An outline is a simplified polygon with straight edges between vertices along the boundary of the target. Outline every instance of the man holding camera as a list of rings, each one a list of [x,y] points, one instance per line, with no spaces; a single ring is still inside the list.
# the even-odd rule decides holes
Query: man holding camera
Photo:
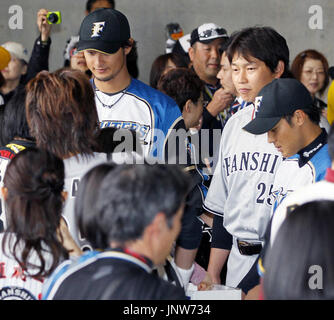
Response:
[[[27,48],[26,50],[22,44],[10,41],[7,42],[1,45],[11,54],[11,60],[6,68],[4,68],[1,72],[6,82],[0,87],[0,92],[3,97],[3,104],[6,104],[14,94],[14,90],[20,86],[24,87],[27,82],[31,79],[39,72],[43,70],[48,70],[48,61],[51,42],[50,35],[52,25],[47,22],[47,17],[48,11],[45,9],[40,9],[37,14],[37,25],[41,35],[36,39],[31,56],[29,61]]]

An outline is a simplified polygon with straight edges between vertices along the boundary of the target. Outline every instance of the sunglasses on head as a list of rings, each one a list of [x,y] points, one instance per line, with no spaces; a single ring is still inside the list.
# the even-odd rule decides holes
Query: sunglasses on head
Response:
[[[204,31],[199,34],[199,38],[208,38],[213,36],[217,36],[224,35],[226,33],[224,29],[223,28],[220,28],[216,29],[209,29]]]

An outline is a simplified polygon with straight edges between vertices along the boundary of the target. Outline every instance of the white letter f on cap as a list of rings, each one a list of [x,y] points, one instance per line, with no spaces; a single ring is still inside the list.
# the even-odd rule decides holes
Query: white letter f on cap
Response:
[[[92,32],[91,38],[92,37],[100,37],[101,35],[100,33],[102,32],[104,28],[105,23],[104,21],[102,22],[97,22],[93,23]]]

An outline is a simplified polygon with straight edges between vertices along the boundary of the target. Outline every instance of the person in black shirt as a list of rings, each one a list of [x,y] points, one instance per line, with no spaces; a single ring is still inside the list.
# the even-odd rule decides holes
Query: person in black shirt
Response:
[[[49,69],[49,64],[48,64],[51,41],[50,34],[52,25],[47,23],[46,15],[49,12],[45,9],[40,9],[37,14],[37,25],[40,32],[40,36],[35,41],[30,59],[29,58],[27,49],[20,43],[9,41],[1,45],[10,52],[11,60],[7,67],[0,71],[5,79],[5,83],[0,88],[0,93],[3,98],[3,100],[0,106],[7,103],[11,99],[14,94],[14,90],[20,86],[23,88],[30,80],[36,76],[38,72]]]

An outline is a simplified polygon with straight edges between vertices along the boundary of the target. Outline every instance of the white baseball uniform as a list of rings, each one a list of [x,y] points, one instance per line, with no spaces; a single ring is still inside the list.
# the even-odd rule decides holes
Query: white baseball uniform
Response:
[[[107,162],[106,154],[102,153],[94,153],[94,155],[90,157],[84,157],[81,155],[77,155],[77,157],[71,157],[64,160],[65,172],[65,177],[64,190],[68,192],[63,211],[63,216],[68,226],[69,230],[71,234],[74,239],[82,249],[93,250],[89,244],[85,239],[81,238],[78,228],[75,222],[75,218],[74,209],[76,197],[79,185],[81,179],[89,170],[98,165]]]
[[[253,105],[249,105],[232,116],[227,123],[223,131],[220,145],[219,158],[204,205],[205,210],[224,217],[224,226],[233,237],[233,245],[228,259],[226,283],[227,286],[236,287],[247,273],[255,261],[258,255],[241,255],[237,246],[237,240],[262,241],[269,221],[272,203],[270,196],[277,168],[282,159],[281,155],[272,144],[267,142],[267,134],[255,135],[249,133],[242,129],[247,123],[253,119],[255,110]]]

